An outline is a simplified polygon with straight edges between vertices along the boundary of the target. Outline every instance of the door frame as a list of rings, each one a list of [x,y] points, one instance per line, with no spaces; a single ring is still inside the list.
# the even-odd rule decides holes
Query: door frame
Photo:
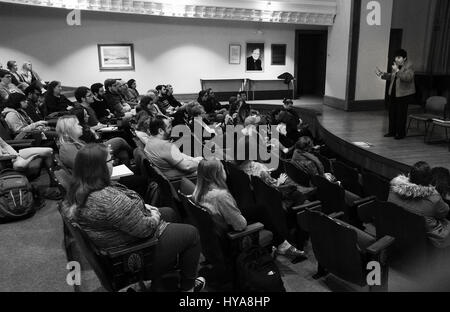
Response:
[[[294,76],[296,80],[294,84],[294,94],[296,99],[299,97],[297,85],[298,83],[298,76],[299,54],[299,46],[300,42],[299,37],[301,35],[309,35],[307,34],[316,35],[324,35],[326,38],[326,55],[328,51],[328,29],[307,30],[303,29],[296,29],[295,34],[295,49],[294,70]],[[325,71],[327,66],[325,62]]]

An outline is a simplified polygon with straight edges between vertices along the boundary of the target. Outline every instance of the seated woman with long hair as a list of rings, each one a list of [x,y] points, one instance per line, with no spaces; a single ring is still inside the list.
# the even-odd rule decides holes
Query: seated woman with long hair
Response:
[[[73,115],[67,115],[59,118],[56,127],[56,131],[58,135],[60,160],[69,169],[73,168],[75,157],[78,150],[84,145],[88,143],[98,143],[96,142],[87,142],[82,139],[83,135],[83,127],[81,126],[77,117]],[[129,158],[132,151],[131,147],[128,144],[123,138],[113,138],[103,143],[111,148],[115,158],[128,165],[129,163]]]
[[[61,93],[62,89],[61,82],[57,81],[53,81],[48,84],[44,102],[43,109],[44,116],[57,112],[66,112],[68,108],[74,104],[69,100]]]
[[[178,259],[178,265],[181,272],[180,290],[185,291],[193,291],[196,283],[197,270],[200,252],[200,242],[197,229],[191,225],[171,223],[177,220],[172,208],[157,208],[146,204],[138,194],[122,185],[111,181],[112,165],[112,158],[106,146],[102,144],[88,144],[79,150],[76,156],[73,171],[73,178],[70,185],[64,212],[68,218],[78,223],[95,245],[101,248],[109,248],[132,244],[146,238],[158,238],[158,243],[156,248],[151,272],[147,272],[152,281],[152,289],[158,289],[163,274],[171,269]]]
[[[295,149],[292,157],[291,162],[295,167],[302,171],[306,174],[311,178],[316,175],[323,176],[325,172],[324,167],[320,160],[312,153],[313,149],[313,142],[311,138],[306,136],[304,136],[299,139],[295,145]]]
[[[222,163],[215,158],[210,160],[202,160],[199,164],[197,171],[197,183],[193,195],[193,200],[202,206],[209,210],[215,223],[220,231],[228,231],[230,225],[233,230],[240,231],[246,229],[247,222],[263,222],[266,228],[273,232],[274,236],[274,242],[277,247],[276,253],[293,257],[300,257],[304,256],[304,252],[299,250],[290,244],[287,240],[289,233],[285,212],[283,211],[271,211],[267,213],[263,212],[257,216],[244,216],[246,213],[245,207],[241,207],[242,212],[238,207],[226,184],[226,173]],[[271,209],[268,207],[260,207],[263,209]]]
[[[388,201],[397,205],[412,213],[424,217],[425,226],[428,232],[428,237],[434,246],[441,248],[450,247],[450,223],[446,218],[449,213],[449,205],[445,203],[440,194],[432,184],[433,179],[430,166],[425,162],[421,161],[413,165],[408,176],[400,175],[395,178],[391,181],[391,189],[389,195]]]
[[[76,116],[70,115],[59,117],[57,122],[56,129],[58,136],[59,157],[62,164],[70,171],[74,168],[75,160],[76,156],[80,149],[88,143],[81,140],[81,137],[83,130]],[[115,159],[115,162],[122,163],[129,166],[129,154],[131,149],[124,139],[120,138],[113,138],[103,143],[110,148]],[[141,196],[145,196],[147,189],[148,183],[147,179],[141,176],[134,175],[127,177],[122,177],[119,181],[123,184],[139,193]]]

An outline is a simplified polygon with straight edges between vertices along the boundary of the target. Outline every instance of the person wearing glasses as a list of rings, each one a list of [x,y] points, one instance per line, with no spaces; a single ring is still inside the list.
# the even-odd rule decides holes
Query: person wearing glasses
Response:
[[[0,69],[0,110],[2,110],[5,106],[10,94],[15,93],[19,93],[23,94],[23,92],[12,83],[12,76],[10,72],[8,70]]]
[[[146,239],[158,238],[151,269],[146,274],[145,278],[152,280],[152,290],[156,291],[160,289],[163,274],[171,270],[176,263],[180,272],[179,290],[188,292],[199,291],[205,287],[205,279],[197,276],[197,272],[201,250],[199,233],[195,226],[177,223],[177,216],[171,208],[159,208],[146,204],[137,193],[120,184],[111,181],[112,167],[111,156],[106,146],[102,144],[88,144],[80,149],[75,158],[73,172],[73,177],[69,187],[63,212],[70,220],[77,222],[97,248],[110,248],[133,244]]]

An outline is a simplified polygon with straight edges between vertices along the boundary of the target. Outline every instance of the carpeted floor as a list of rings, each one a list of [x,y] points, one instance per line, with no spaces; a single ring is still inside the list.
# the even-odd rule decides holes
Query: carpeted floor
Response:
[[[57,201],[48,201],[45,206],[30,219],[8,224],[0,224],[0,235],[1,239],[0,252],[0,291],[35,292],[71,292],[75,289],[66,283],[66,277],[68,273],[66,256],[63,246],[63,232],[62,221],[57,208]],[[323,278],[315,281],[312,277],[316,272],[316,264],[310,243],[305,249],[309,259],[297,264],[292,264],[289,259],[279,255],[276,261],[281,271],[286,290],[290,292],[318,292],[341,291],[367,291],[356,286],[347,284],[332,277]],[[76,290],[83,291],[104,291],[94,273],[86,262],[81,260],[82,275],[81,286]],[[399,291],[411,289],[417,289],[417,285],[391,269],[389,280],[390,291]],[[41,177],[43,185],[45,185],[45,177]]]

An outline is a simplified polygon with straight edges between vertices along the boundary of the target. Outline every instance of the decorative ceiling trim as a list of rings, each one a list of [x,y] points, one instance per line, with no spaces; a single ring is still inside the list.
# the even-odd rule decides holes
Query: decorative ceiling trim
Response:
[[[75,9],[93,11],[116,12],[120,13],[189,18],[212,19],[276,23],[320,25],[327,26],[333,25],[337,10],[336,0],[323,1],[319,0],[299,0],[295,2],[279,1],[239,1],[233,0],[229,1],[207,0],[202,1],[196,0],[176,1],[164,0],[155,1],[130,0],[13,0],[1,2],[69,9]]]

